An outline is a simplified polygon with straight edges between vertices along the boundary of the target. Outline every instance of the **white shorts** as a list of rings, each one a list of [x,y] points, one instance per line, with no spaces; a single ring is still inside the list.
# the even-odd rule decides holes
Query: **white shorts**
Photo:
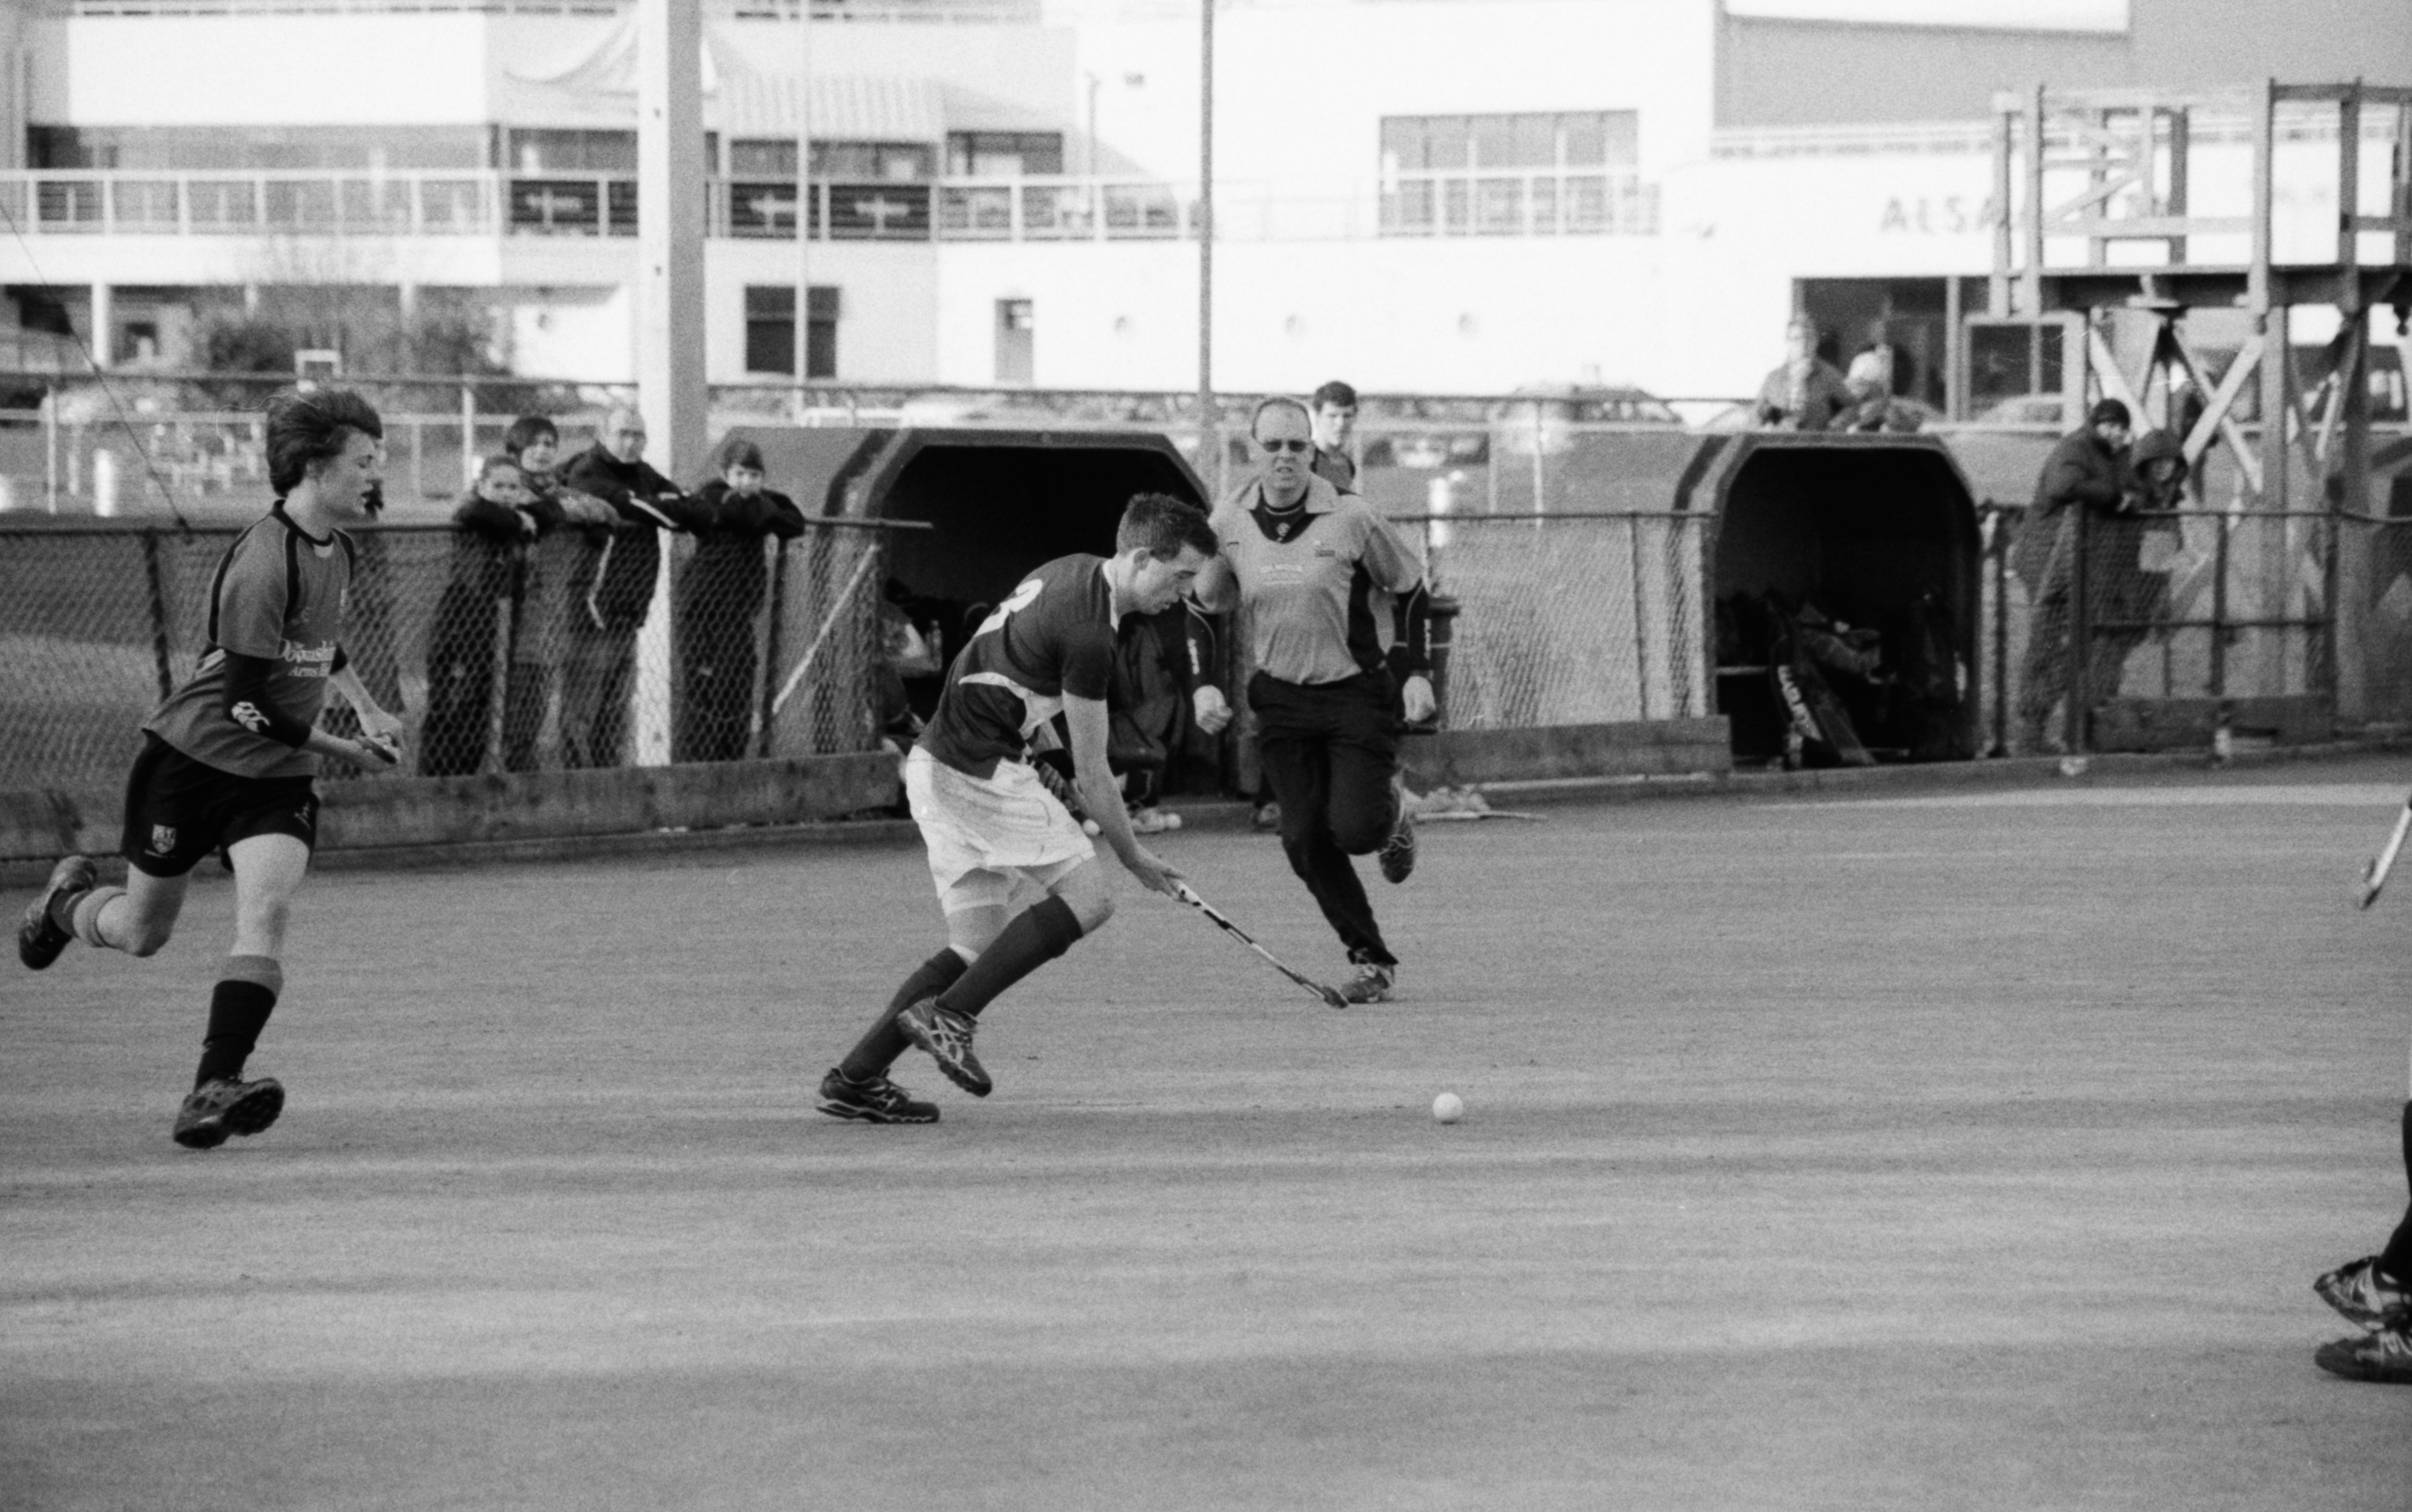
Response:
[[[910,811],[925,841],[932,875],[945,913],[1007,904],[1017,872],[1048,888],[1079,864],[1095,858],[1095,847],[1077,821],[1025,763],[1000,760],[993,777],[982,779],[953,770],[916,746],[904,762],[904,785]]]

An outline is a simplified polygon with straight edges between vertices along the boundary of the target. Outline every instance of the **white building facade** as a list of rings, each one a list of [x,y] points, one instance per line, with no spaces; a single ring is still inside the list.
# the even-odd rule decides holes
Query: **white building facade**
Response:
[[[2267,75],[2412,83],[2412,8],[2396,0],[2065,0],[2054,7],[1958,7],[1984,23],[1943,29],[1869,0],[1254,0],[1217,10],[1213,368],[1221,389],[1295,391],[1341,374],[1372,390],[1486,394],[1538,383],[1627,383],[1676,397],[1746,394],[1776,358],[1790,310],[1887,335],[1939,400],[1948,315],[1981,299],[1994,242],[1988,100],[1994,88],[2130,83],[2205,88]],[[527,376],[619,382],[634,366],[635,78],[630,7],[496,0],[479,8],[364,0],[340,7],[191,1],[164,15],[99,0],[66,0],[0,22],[8,68],[0,273],[23,351],[66,340],[112,365],[195,367],[208,327],[314,290],[404,328],[435,309],[471,325],[493,359]],[[939,0],[797,12],[766,1],[705,11],[707,372],[719,384],[810,377],[859,385],[1187,390],[1199,374],[1199,12],[1149,0],[1082,0],[1045,10]],[[812,237],[796,239],[799,139],[809,161]]]

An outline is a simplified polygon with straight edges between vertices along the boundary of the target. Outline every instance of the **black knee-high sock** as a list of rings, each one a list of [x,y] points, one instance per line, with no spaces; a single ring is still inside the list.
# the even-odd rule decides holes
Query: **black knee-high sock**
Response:
[[[2378,1258],[2378,1267],[2400,1284],[2412,1285],[2412,1208],[2407,1208],[2407,1212]],[[2412,1102],[2407,1102],[2404,1109],[2403,1123],[2404,1149],[2407,1183],[2412,1185]]]
[[[276,1003],[282,984],[281,969],[276,962],[267,957],[237,956],[228,960],[226,976],[214,985],[203,1051],[196,1074],[196,1087],[214,1079],[238,1079]]]
[[[938,995],[942,1006],[975,1017],[992,1001],[1047,962],[1064,954],[1083,932],[1072,908],[1057,897],[1050,896],[1015,917],[955,984]]]
[[[941,993],[966,972],[966,963],[950,947],[926,961],[905,979],[876,1021],[839,1065],[840,1073],[854,1081],[866,1081],[882,1075],[909,1047],[910,1043],[893,1023],[900,1011],[923,998]]]

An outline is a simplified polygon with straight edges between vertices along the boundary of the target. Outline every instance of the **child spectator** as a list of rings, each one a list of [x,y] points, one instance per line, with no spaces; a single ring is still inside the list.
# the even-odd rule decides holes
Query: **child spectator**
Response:
[[[476,484],[455,510],[451,570],[431,624],[427,652],[428,707],[419,743],[419,769],[422,775],[461,775],[480,771],[487,751],[497,645],[496,606],[511,598],[526,544],[537,535],[537,503],[517,462],[507,456],[487,458]]]
[[[698,490],[684,521],[697,546],[674,582],[673,637],[681,678],[673,731],[673,761],[732,761],[746,756],[757,688],[757,621],[764,600],[768,576],[763,539],[793,540],[804,531],[804,517],[790,498],[766,488],[762,453],[752,442],[734,438],[723,448],[721,475]]]
[[[535,541],[521,551],[510,593],[513,609],[505,698],[502,765],[509,771],[536,771],[539,741],[563,659],[569,606],[566,591],[580,546],[575,536],[555,532],[559,524],[607,526],[615,516],[608,504],[563,485],[554,471],[559,461],[559,433],[554,421],[540,415],[517,418],[505,437],[505,455],[517,464],[534,505],[537,527]]]

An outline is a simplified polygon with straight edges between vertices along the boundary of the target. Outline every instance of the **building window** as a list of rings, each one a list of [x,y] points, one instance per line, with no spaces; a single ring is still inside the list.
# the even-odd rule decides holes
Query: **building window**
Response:
[[[828,181],[923,182],[931,177],[936,151],[931,144],[915,142],[815,140],[811,144],[812,178]],[[728,176],[737,179],[795,179],[796,141],[791,139],[736,139],[729,143]]]
[[[749,286],[744,289],[745,368],[749,374],[795,374],[795,287],[791,285]],[[812,380],[837,377],[837,329],[840,292],[836,286],[815,286],[809,288],[804,377]]]
[[[1638,112],[1626,110],[1399,117],[1383,118],[1380,139],[1384,231],[1388,234],[1547,234],[1655,231],[1655,192],[1638,183]]]
[[[522,174],[635,174],[638,170],[638,138],[634,131],[513,128],[508,134],[507,168]]]
[[[191,172],[272,170],[476,170],[490,167],[487,130],[477,126],[83,126],[34,125],[25,127],[29,165],[34,169]]]
[[[1065,172],[1063,137],[1060,133],[949,132],[947,140],[947,169],[949,176],[979,178],[1059,175]]]

